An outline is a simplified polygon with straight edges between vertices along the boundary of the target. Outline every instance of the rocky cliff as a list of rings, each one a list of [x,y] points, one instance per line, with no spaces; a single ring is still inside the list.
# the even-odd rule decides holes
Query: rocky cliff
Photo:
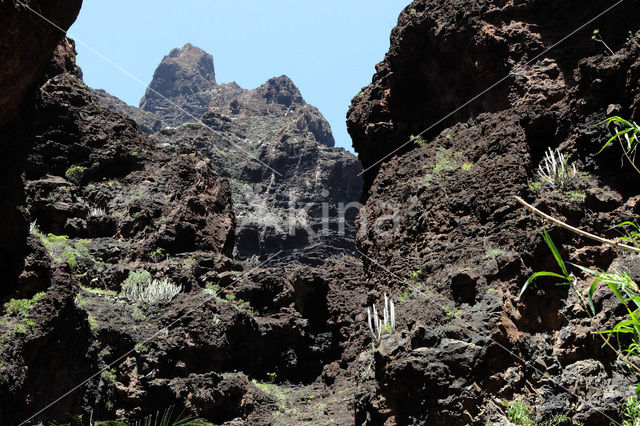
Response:
[[[314,408],[313,398],[341,417],[349,416],[343,404],[331,400],[333,392],[326,392],[324,383],[335,383],[340,376],[342,354],[354,357],[349,330],[365,296],[358,286],[359,262],[347,256],[324,269],[297,266],[286,269],[242,266],[232,260],[236,223],[229,180],[218,175],[211,159],[185,147],[178,152],[157,147],[158,141],[140,132],[134,121],[101,105],[97,96],[83,83],[71,40],[63,40],[32,90],[29,121],[22,134],[33,143],[24,172],[25,201],[18,205],[26,213],[23,267],[14,289],[6,289],[0,321],[0,424],[77,421],[79,415],[87,419],[118,419],[130,423],[173,406],[211,422],[224,423],[239,418],[251,423],[266,424],[279,415],[296,419],[300,413],[281,401],[281,391]],[[136,301],[124,295],[125,283],[142,276],[178,290],[176,295],[161,302]],[[6,127],[7,137],[15,136],[13,128]]]
[[[207,110],[211,97],[210,93],[216,86],[213,56],[190,44],[186,44],[182,49],[173,49],[162,61],[155,71],[152,81],[140,103],[140,108],[163,117],[171,125],[176,126],[191,121],[197,121]]]
[[[305,102],[295,84],[286,76],[273,78],[255,90],[245,90],[234,83],[216,84],[212,55],[188,43],[181,49],[174,49],[161,62],[138,109],[126,105],[102,91],[97,93],[101,104],[134,118],[143,132],[152,133],[165,123],[169,124],[151,135],[159,149],[175,152],[196,152],[206,156],[219,174],[230,179],[238,225],[236,232],[236,257],[241,260],[266,261],[282,265],[294,262],[318,265],[328,258],[353,253],[355,234],[354,218],[357,210],[347,206],[360,200],[362,182],[360,165],[353,155],[340,148],[335,148],[330,126],[318,110]]]
[[[0,274],[3,278],[0,294],[4,294],[15,288],[17,277],[21,272],[26,251],[26,240],[28,232],[28,226],[22,206],[24,197],[21,176],[31,141],[22,131],[30,126],[29,118],[33,116],[32,105],[25,101],[30,88],[41,78],[41,73],[46,66],[56,45],[63,39],[64,34],[54,27],[41,25],[41,20],[33,11],[12,2],[1,2],[0,7],[0,22],[5,30],[2,38],[0,59],[4,69],[0,73],[0,113],[2,165],[0,167],[0,188],[3,195],[0,204],[0,237],[4,243],[0,249]],[[33,2],[30,7],[49,17],[61,27],[67,28],[73,23],[80,9],[81,1],[72,1],[67,3],[53,2]]]
[[[592,324],[574,293],[543,279],[518,299],[519,290],[532,272],[558,269],[541,235],[542,222],[529,214],[513,198],[519,194],[549,214],[592,233],[615,238],[614,225],[637,217],[638,177],[628,164],[621,164],[621,153],[612,149],[596,155],[610,135],[601,123],[609,113],[637,117],[638,43],[625,40],[628,29],[636,29],[629,20],[637,11],[635,3],[610,11],[568,38],[562,38],[611,6],[610,2],[525,2],[419,0],[406,7],[391,35],[391,48],[369,85],[354,99],[348,114],[348,127],[365,170],[367,224],[390,213],[379,205],[383,202],[394,206],[394,232],[378,232],[369,225],[358,229],[357,246],[365,256],[365,272],[377,290],[406,296],[396,307],[402,332],[390,334],[373,354],[375,365],[360,381],[355,404],[356,424],[477,424],[506,421],[502,402],[523,401],[537,421],[548,421],[562,413],[583,424],[606,424],[619,417],[620,405],[637,380],[611,350],[604,347],[593,329],[609,329],[618,312],[615,296],[601,289],[597,297],[598,313]],[[631,257],[556,227],[547,227],[564,257],[587,267],[629,269],[638,280]],[[559,149],[579,172],[569,187],[542,185],[536,171],[548,148]],[[590,37],[597,27],[612,51]],[[592,281],[577,270],[581,292]]]

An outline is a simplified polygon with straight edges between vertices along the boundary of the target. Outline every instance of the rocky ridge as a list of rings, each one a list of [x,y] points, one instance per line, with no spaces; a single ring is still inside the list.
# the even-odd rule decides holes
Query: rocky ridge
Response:
[[[283,417],[300,418],[300,411],[280,402],[280,392],[287,392],[312,412],[322,404],[323,411],[344,419],[345,407],[331,399],[325,385],[339,382],[345,388],[338,363],[344,351],[353,354],[349,330],[364,295],[357,287],[358,261],[348,257],[334,262],[327,272],[307,267],[265,269],[246,267],[233,261],[235,219],[229,182],[215,172],[211,160],[193,151],[158,149],[157,142],[139,131],[135,121],[100,105],[95,93],[82,82],[71,39],[61,42],[30,96],[34,102],[21,118],[30,124],[20,133],[34,144],[26,162],[23,210],[26,235],[21,273],[14,287],[3,288],[4,302],[0,324],[0,414],[1,424],[77,421],[76,414],[95,419],[118,419],[129,423],[172,406],[185,407],[191,414],[220,424],[238,419],[262,425]],[[132,303],[119,292],[126,278],[144,271],[154,278],[168,281],[181,289],[173,301],[156,304]],[[16,135],[14,126],[3,127],[2,133],[8,140]],[[69,397],[55,403],[58,397],[79,384]],[[348,309],[343,301],[348,293]]]
[[[101,103],[134,119],[142,130],[150,134],[159,147],[174,152],[196,152],[206,156],[219,174],[231,180],[235,213],[238,218],[236,253],[237,259],[283,265],[293,262],[317,265],[329,257],[353,254],[355,234],[355,209],[349,209],[343,214],[339,207],[359,201],[362,181],[358,174],[362,170],[354,156],[342,149],[336,148],[329,124],[315,107],[308,105],[293,82],[286,76],[273,78],[254,90],[246,90],[234,83],[216,84],[212,56],[189,43],[181,49],[174,49],[162,60],[138,109],[128,106],[103,92],[97,93]]]

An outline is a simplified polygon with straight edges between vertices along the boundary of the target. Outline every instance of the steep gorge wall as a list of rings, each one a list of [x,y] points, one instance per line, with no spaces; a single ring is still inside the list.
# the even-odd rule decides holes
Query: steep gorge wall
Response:
[[[406,146],[366,174],[366,222],[358,231],[357,248],[366,255],[361,261],[349,258],[316,267],[249,269],[230,260],[235,215],[230,206],[235,175],[265,191],[272,179],[268,168],[215,153],[211,132],[193,123],[166,129],[149,138],[137,130],[133,121],[100,106],[92,91],[81,82],[70,42],[64,40],[33,91],[27,120],[19,133],[15,127],[3,127],[3,140],[35,142],[26,170],[29,214],[45,233],[67,234],[73,244],[84,241],[88,252],[73,266],[50,258],[35,235],[19,245],[28,255],[14,257],[27,267],[17,295],[28,297],[43,289],[47,293],[29,314],[29,333],[16,332],[25,318],[3,312],[0,352],[0,424],[19,422],[94,372],[136,347],[124,360],[43,415],[42,419],[58,421],[68,413],[131,421],[166,407],[167,400],[213,422],[273,423],[279,402],[248,379],[290,381],[296,388],[314,381],[327,402],[345,393],[339,420],[347,424],[478,424],[508,422],[499,402],[524,399],[542,421],[564,412],[584,424],[606,424],[618,419],[621,400],[633,393],[636,380],[601,344],[574,294],[552,282],[538,282],[518,301],[519,289],[532,271],[554,269],[553,259],[539,235],[542,223],[532,218],[512,200],[517,194],[569,223],[614,238],[610,226],[639,214],[638,177],[613,148],[595,156],[609,132],[599,124],[611,109],[624,117],[636,117],[640,46],[624,40],[637,6],[613,12],[530,64],[526,64],[572,29],[611,5],[605,2],[577,3],[419,0],[406,7],[392,36],[391,49],[370,85],[355,99],[349,114],[349,127],[365,167],[369,167],[507,71],[514,70],[500,87],[424,135],[425,143]],[[202,120],[211,127],[240,135],[234,142],[249,141],[266,129],[253,126],[249,116],[258,115],[278,133],[257,149],[257,157],[290,178],[316,176],[322,155],[335,159],[330,177],[302,183],[316,189],[354,177],[351,161],[331,149],[328,136],[287,78],[276,78],[254,92],[231,85],[203,85],[223,96],[208,102]],[[184,291],[171,302],[143,312],[114,293],[129,271],[143,268],[181,285]],[[638,281],[636,260],[551,226],[550,233],[565,258],[586,266],[627,268]],[[535,170],[547,147],[559,147],[582,172],[570,188],[535,187]],[[386,291],[396,301],[397,327],[372,350],[364,308],[378,302]],[[608,328],[619,311],[611,295],[600,289],[595,297],[597,327]],[[305,396],[308,412],[286,413],[288,422],[325,420],[336,412],[315,409]],[[396,232],[381,233],[375,219],[387,217],[395,205]],[[611,56],[589,36],[598,26],[616,53]],[[236,303],[203,291],[212,283],[225,287]],[[232,165],[229,185],[214,172],[218,164]],[[27,158],[16,143],[7,146],[9,158]],[[76,181],[65,176],[68,168],[87,167]],[[146,110],[149,130],[163,120]],[[143,346],[135,346],[170,325],[177,324]],[[27,220],[22,216],[21,235],[27,237]],[[22,190],[15,175],[12,187]]]
[[[25,223],[32,223],[18,288],[3,299],[31,299],[31,307],[16,311],[3,305],[0,317],[0,424],[16,424],[34,416],[37,421],[63,421],[70,416],[82,415],[84,419],[115,419],[132,422],[172,405],[219,424],[240,417],[251,423],[270,423],[274,398],[251,380],[286,382],[302,387],[316,380],[334,382],[341,375],[340,362],[343,352],[355,357],[349,329],[366,296],[357,284],[361,273],[359,262],[351,258],[328,264],[327,269],[246,267],[230,259],[234,245],[235,217],[229,180],[216,174],[213,162],[192,150],[159,149],[155,140],[140,132],[133,120],[100,105],[92,90],[83,83],[71,40],[62,40],[35,88],[29,107],[38,112],[24,129],[25,138],[34,142],[25,166]],[[180,286],[181,292],[171,301],[158,304],[132,302],[118,292],[130,272],[143,272]],[[55,400],[73,388],[68,397]]]
[[[513,199],[518,194],[548,213],[590,232],[616,238],[610,226],[637,217],[638,177],[628,164],[621,165],[621,152],[611,149],[596,155],[608,137],[608,130],[599,123],[610,113],[637,118],[639,47],[633,40],[626,42],[627,30],[637,30],[630,18],[638,13],[637,3],[616,8],[556,46],[562,38],[612,5],[608,2],[523,2],[418,0],[406,7],[391,35],[391,48],[369,85],[354,99],[348,114],[348,127],[365,172],[366,224],[394,212],[395,232],[382,233],[368,225],[358,229],[357,246],[365,255],[365,272],[377,291],[407,295],[396,306],[400,331],[384,339],[375,354],[375,370],[361,381],[356,397],[356,422],[454,424],[506,421],[494,401],[526,400],[541,421],[563,412],[586,424],[607,424],[618,417],[623,398],[633,393],[633,374],[627,374],[613,353],[603,349],[575,295],[551,282],[538,282],[518,301],[520,288],[533,271],[554,270],[554,261],[541,237],[541,221],[532,217]],[[565,258],[587,266],[628,268],[637,281],[634,262],[629,257],[553,226],[550,233]],[[581,172],[570,188],[535,187],[536,170],[547,148],[559,148]],[[616,301],[602,289],[595,326],[608,329],[616,315]],[[596,27],[616,53],[612,54],[590,38]],[[406,142],[429,127],[420,144]],[[498,81],[486,94],[471,99]]]
[[[12,1],[0,2],[0,25],[3,29],[4,34],[0,42],[0,62],[3,66],[0,76],[0,152],[2,159],[0,166],[0,193],[3,194],[0,201],[0,238],[3,242],[0,252],[0,274],[3,278],[0,295],[5,294],[16,287],[16,280],[23,267],[23,260],[27,250],[26,245],[28,226],[22,206],[24,198],[21,174],[24,169],[26,157],[32,142],[25,131],[30,125],[30,121],[36,113],[28,103],[24,103],[25,98],[32,96],[31,91],[51,57],[52,52],[64,36],[63,32],[51,25],[45,24],[41,18],[24,6]],[[81,1],[74,0],[68,2],[46,1],[28,1],[24,3],[64,29],[68,28],[74,21],[80,9]]]

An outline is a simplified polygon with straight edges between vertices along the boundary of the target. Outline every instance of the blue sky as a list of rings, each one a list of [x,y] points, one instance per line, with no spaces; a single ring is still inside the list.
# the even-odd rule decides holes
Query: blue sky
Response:
[[[173,48],[182,47],[187,41],[213,54],[217,81],[223,83],[234,81],[244,88],[254,89],[273,76],[288,75],[298,87],[307,102],[319,108],[331,125],[337,145],[351,150],[351,142],[346,130],[345,115],[352,98],[371,81],[375,64],[382,60],[389,47],[389,36],[400,12],[410,0],[260,0],[230,1],[210,0],[160,1],[85,0],[78,19],[69,31],[69,36],[89,46],[148,85],[160,60]],[[83,70],[85,82],[91,87],[103,89],[136,107],[146,88],[95,54],[81,43],[77,43],[78,61]]]

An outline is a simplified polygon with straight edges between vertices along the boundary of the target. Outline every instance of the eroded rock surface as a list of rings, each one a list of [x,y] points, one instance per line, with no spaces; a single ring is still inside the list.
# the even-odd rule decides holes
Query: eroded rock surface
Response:
[[[609,2],[579,3],[433,1],[415,1],[403,11],[391,37],[391,47],[369,86],[354,99],[348,115],[349,130],[365,170],[366,224],[386,216],[387,227],[360,226],[356,245],[365,255],[365,272],[377,290],[405,297],[396,305],[401,331],[383,339],[373,356],[375,368],[359,382],[355,407],[356,423],[394,423],[463,424],[506,421],[495,403],[524,400],[541,422],[563,413],[584,424],[606,424],[619,417],[620,403],[633,392],[634,378],[611,351],[603,348],[574,292],[541,279],[518,300],[520,289],[532,272],[558,269],[541,236],[542,223],[513,200],[517,194],[558,218],[593,233],[616,238],[611,226],[636,217],[637,176],[628,164],[621,167],[620,152],[612,149],[595,155],[608,138],[608,130],[599,123],[612,111],[625,117],[637,116],[638,44],[626,41],[620,28],[628,24],[627,12],[615,10],[552,49],[560,38],[610,6]],[[579,237],[561,228],[551,227],[550,233],[566,260],[604,269],[629,262],[628,256]],[[559,149],[580,171],[571,184],[563,188],[537,184],[536,170],[548,148]],[[619,313],[612,295],[602,290],[595,326],[606,330]],[[612,56],[589,36],[595,27],[606,33],[615,52]],[[475,100],[474,96],[504,78],[499,84]],[[590,280],[577,271],[583,289]],[[571,8],[566,22],[556,17]],[[406,142],[426,129],[421,140]]]
[[[255,424],[268,424],[283,416],[297,422],[301,414],[282,402],[282,391],[308,403],[306,394],[330,399],[332,393],[324,387],[337,382],[346,390],[347,385],[340,360],[343,352],[353,352],[348,331],[365,298],[358,286],[361,271],[355,258],[337,260],[320,269],[308,267],[270,268],[244,266],[232,260],[236,223],[229,180],[216,174],[211,160],[192,150],[157,149],[156,141],[139,131],[134,121],[100,104],[93,91],[82,82],[71,40],[66,40],[57,48],[34,96],[37,112],[26,136],[35,142],[25,172],[26,209],[32,225],[17,289],[7,296],[0,324],[0,422],[65,421],[69,415],[133,421],[176,405],[192,415],[220,424],[238,419]],[[143,273],[180,287],[180,292],[170,301],[154,304],[131,301],[121,294],[121,286],[132,273]],[[345,406],[334,401],[329,409],[345,418]],[[73,389],[69,397],[58,403],[58,397]],[[47,356],[56,344],[66,347]]]
[[[15,289],[17,277],[23,268],[23,259],[27,252],[26,243],[28,225],[22,208],[24,196],[21,175],[24,169],[26,157],[32,142],[27,136],[33,114],[30,103],[24,99],[29,97],[29,91],[39,79],[50,58],[53,51],[64,36],[62,31],[46,23],[31,10],[12,1],[5,1],[0,4],[0,25],[3,29],[3,35],[0,39],[0,61],[3,65],[0,76],[0,152],[2,159],[0,166],[0,239],[4,242],[0,248],[0,274],[2,281],[0,288],[0,296]],[[80,9],[81,1],[75,0],[69,2],[47,1],[34,1],[26,2],[27,6],[55,22],[62,28],[67,28],[73,23]]]
[[[139,109],[128,106],[102,91],[97,92],[100,103],[135,119],[141,130],[150,133],[161,130],[151,136],[158,147],[173,152],[196,152],[209,158],[214,169],[222,176],[229,177],[232,187],[234,206],[238,220],[236,244],[237,259],[262,262],[268,260],[271,265],[284,265],[292,262],[319,265],[327,258],[353,254],[355,234],[354,218],[357,210],[348,205],[359,201],[362,183],[360,165],[353,155],[342,149],[336,148],[329,124],[318,110],[305,102],[295,84],[287,76],[273,78],[254,90],[246,90],[234,83],[216,84],[212,56],[195,46],[188,44],[181,49],[173,49],[159,65]]]

